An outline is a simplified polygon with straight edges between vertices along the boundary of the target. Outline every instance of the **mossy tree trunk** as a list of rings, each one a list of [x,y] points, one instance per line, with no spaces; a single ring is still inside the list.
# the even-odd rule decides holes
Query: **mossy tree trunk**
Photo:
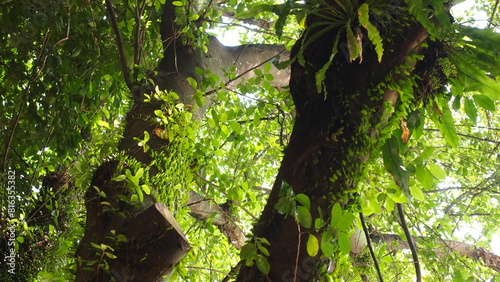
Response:
[[[316,83],[316,74],[330,59],[333,45],[338,32],[344,32],[338,27],[308,42],[320,29],[308,29],[294,47],[290,57],[302,58],[306,64],[301,64],[298,59],[292,64],[290,86],[297,113],[292,135],[269,199],[262,215],[254,230],[254,236],[266,238],[271,245],[267,247],[270,255],[267,259],[271,269],[266,276],[257,267],[256,262],[250,267],[242,264],[237,281],[315,281],[320,270],[327,268],[327,261],[321,259],[321,251],[312,258],[305,249],[309,234],[315,235],[321,243],[321,234],[326,228],[314,229],[314,219],[323,217],[324,222],[329,223],[332,206],[337,203],[348,210],[356,203],[357,195],[353,193],[364,172],[364,163],[370,158],[371,152],[379,146],[380,131],[388,119],[387,104],[395,105],[398,101],[399,93],[379,86],[388,79],[396,85],[409,78],[392,74],[396,69],[403,67],[411,69],[413,65],[408,59],[411,54],[419,51],[420,44],[427,39],[428,34],[424,28],[417,23],[407,21],[407,15],[396,15],[391,25],[395,32],[380,30],[385,38],[384,46],[385,52],[380,63],[376,51],[369,47],[364,48],[362,62],[359,58],[351,62],[346,52],[339,51],[326,73],[323,90],[318,93]],[[297,223],[293,216],[280,214],[275,207],[280,199],[280,191],[286,185],[290,185],[295,195],[302,193],[308,196],[311,202],[310,210],[313,221],[311,228],[307,228]],[[307,20],[307,25],[312,26],[323,19],[317,16],[310,15]],[[345,34],[339,38],[345,41]]]
[[[174,218],[164,206],[151,199],[139,209],[123,201],[123,195],[128,196],[129,190],[124,181],[114,181],[112,177],[123,173],[117,160],[105,161],[95,172],[92,182],[86,193],[86,206],[87,210],[86,231],[76,252],[77,264],[76,281],[130,281],[141,280],[154,281],[171,271],[172,267],[189,251],[190,247]],[[157,69],[157,74],[151,77],[160,90],[176,92],[183,104],[194,104],[193,97],[195,91],[186,80],[191,77],[200,82],[201,78],[196,72],[194,68],[207,69],[223,78],[223,70],[236,66],[236,78],[253,76],[252,69],[263,68],[263,64],[277,56],[289,57],[283,46],[254,44],[232,47],[223,46],[216,38],[210,36],[209,53],[203,54],[189,45],[183,45],[174,23],[175,17],[175,8],[169,0],[165,6],[161,24],[161,33],[164,46],[164,57]],[[145,101],[143,94],[149,94],[154,91],[155,85],[138,85],[131,91],[135,102],[127,116],[125,131],[119,146],[119,150],[142,163],[146,168],[152,162],[153,158],[150,152],[146,152],[138,144],[137,138],[144,139],[144,132],[149,132],[151,137],[147,144],[151,150],[164,151],[170,142],[152,133],[159,126],[153,122],[156,110],[160,110],[164,106],[162,101],[158,100]],[[274,87],[282,87],[288,85],[289,71],[274,68],[270,71],[275,76]],[[227,79],[224,83],[230,87],[239,81]],[[153,166],[149,168],[150,175],[156,174],[158,169]],[[117,235],[125,235],[127,242],[119,241]],[[196,118],[201,118],[204,110],[198,110]],[[99,250],[98,246],[108,248]],[[99,193],[96,187],[106,195]],[[108,257],[105,253],[113,254]]]

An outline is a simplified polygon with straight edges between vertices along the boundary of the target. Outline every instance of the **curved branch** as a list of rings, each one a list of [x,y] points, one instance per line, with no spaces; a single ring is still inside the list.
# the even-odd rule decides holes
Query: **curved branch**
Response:
[[[138,3],[136,3],[135,12],[135,19],[136,25],[135,29],[134,48],[134,65],[133,70],[134,68],[133,77],[133,81],[137,81],[138,77],[138,70],[137,65],[139,65],[140,61],[140,47],[141,49],[143,43],[142,38],[143,31],[141,31],[141,18],[145,10],[146,6],[146,1],[143,1],[141,6],[140,9]]]
[[[122,71],[127,87],[131,90],[133,89],[133,84],[130,78],[130,72],[127,66],[126,58],[125,53],[123,41],[119,27],[117,21],[115,12],[110,0],[106,0],[105,3],[106,3],[106,7],[110,16],[110,20],[115,34],[118,48],[120,56],[120,60]]]
[[[491,251],[481,247],[462,242],[437,238],[418,236],[420,237],[412,237],[413,241],[417,242],[423,242],[433,240],[440,242],[438,246],[433,249],[435,252],[437,257],[442,258],[454,252],[456,252],[459,256],[463,256],[476,261],[480,259],[483,260],[485,266],[490,268],[500,273],[500,257]],[[388,251],[393,251],[406,249],[410,248],[407,242],[406,242],[396,234],[383,234],[376,232],[372,232],[369,237],[377,244],[385,243]]]

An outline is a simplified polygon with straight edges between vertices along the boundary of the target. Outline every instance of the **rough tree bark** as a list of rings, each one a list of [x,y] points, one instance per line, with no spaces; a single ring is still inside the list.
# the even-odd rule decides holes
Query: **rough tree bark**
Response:
[[[420,24],[405,20],[405,15],[395,14],[390,26],[399,32],[392,32],[391,42],[384,42],[385,53],[380,63],[373,49],[365,48],[362,63],[358,60],[351,62],[342,52],[338,53],[326,74],[325,87],[321,93],[317,92],[315,75],[330,59],[332,46],[339,29],[335,28],[317,38],[303,50],[302,55],[306,63],[302,66],[297,60],[292,64],[290,86],[290,90],[296,107],[297,115],[291,138],[267,204],[259,221],[255,227],[254,232],[255,237],[265,237],[270,243],[268,261],[271,267],[268,276],[261,273],[255,265],[249,267],[243,264],[236,281],[313,281],[320,270],[327,265],[318,255],[312,258],[308,255],[306,249],[307,234],[315,234],[320,242],[320,234],[313,228],[304,228],[297,223],[292,216],[285,217],[276,211],[275,206],[279,199],[279,192],[284,182],[288,183],[296,194],[301,193],[308,195],[311,200],[312,219],[320,217],[317,209],[321,209],[326,222],[330,222],[329,213],[334,202],[340,203],[345,209],[355,202],[357,196],[348,193],[355,190],[358,176],[362,174],[363,163],[370,156],[373,140],[378,140],[378,133],[375,128],[366,126],[367,122],[374,126],[383,122],[384,103],[396,104],[399,96],[397,91],[383,89],[383,95],[372,90],[397,68],[406,63],[409,55],[420,50],[418,46],[427,39],[428,34]],[[317,27],[306,32],[297,42],[292,50],[291,57],[297,56],[303,44],[318,31]],[[310,14],[307,19],[307,27],[325,19]],[[391,80],[397,82],[401,77],[391,75]],[[327,1],[332,7],[336,7],[335,1]],[[381,31],[387,36],[391,32]]]

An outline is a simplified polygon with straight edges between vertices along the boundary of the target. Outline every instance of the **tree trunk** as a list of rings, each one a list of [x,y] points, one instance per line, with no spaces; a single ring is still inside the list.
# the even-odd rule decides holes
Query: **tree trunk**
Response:
[[[113,280],[124,281],[144,279],[153,282],[168,273],[177,262],[189,251],[190,247],[187,241],[174,218],[163,205],[151,198],[139,208],[122,201],[122,195],[128,196],[125,182],[112,180],[113,175],[125,173],[118,170],[119,162],[115,160],[103,163],[95,172],[92,183],[85,194],[87,212],[86,231],[76,252],[78,267],[76,273],[76,281],[108,281]],[[224,69],[228,69],[234,65],[237,69],[236,76],[233,80],[226,79],[223,83],[229,88],[235,85],[243,78],[254,76],[253,69],[263,68],[265,63],[278,56],[287,59],[288,55],[283,46],[253,44],[234,47],[224,47],[215,37],[210,37],[209,52],[202,54],[189,45],[182,45],[173,23],[175,18],[174,7],[169,0],[165,7],[161,25],[162,37],[165,49],[164,56],[153,79],[160,90],[177,92],[182,103],[192,104],[195,91],[186,81],[190,76],[200,83],[201,79],[194,68],[207,69],[222,78]],[[134,88],[132,94],[135,102],[127,117],[127,123],[119,149],[148,167],[152,160],[151,154],[138,145],[136,138],[144,139],[144,132],[149,132],[151,137],[147,144],[152,150],[160,151],[169,145],[168,141],[151,133],[159,126],[150,120],[155,117],[155,111],[162,108],[164,102],[157,100],[145,101],[143,94],[148,94],[154,90],[153,86],[144,85]],[[243,246],[245,237],[241,230],[233,223],[225,221],[220,227],[236,247]],[[282,70],[272,67],[270,72],[276,77],[273,81],[275,87],[283,87],[288,84],[289,70]],[[157,173],[157,168],[149,167],[150,176]],[[127,241],[120,241],[117,235],[124,235]],[[203,111],[198,110],[198,119]]]
[[[398,15],[402,17],[391,23],[393,28],[400,31],[391,35],[384,44],[385,52],[381,62],[377,60],[377,55],[373,49],[365,48],[362,61],[358,60],[351,62],[340,50],[326,73],[323,90],[318,93],[316,85],[316,73],[329,61],[334,40],[340,29],[333,29],[317,38],[309,40],[320,28],[307,29],[292,49],[291,58],[303,58],[306,63],[302,66],[298,59],[292,64],[290,86],[290,90],[296,107],[297,115],[291,138],[267,204],[259,221],[254,230],[254,236],[266,238],[270,243],[268,250],[270,255],[267,259],[270,265],[270,271],[267,276],[260,272],[255,263],[251,266],[242,266],[237,281],[313,281],[324,266],[320,253],[314,257],[309,256],[306,250],[306,242],[310,233],[321,241],[321,229],[306,228],[295,221],[294,217],[281,215],[275,208],[280,198],[279,194],[285,182],[291,186],[295,195],[301,193],[305,194],[310,198],[312,219],[319,218],[321,213],[326,223],[330,222],[330,211],[333,203],[339,203],[346,210],[356,201],[356,194],[352,194],[363,173],[363,164],[369,157],[379,136],[379,129],[383,128],[384,103],[389,102],[395,104],[399,96],[397,90],[377,89],[378,85],[388,77],[397,84],[403,78],[390,73],[404,64],[411,67],[407,59],[427,37],[427,31],[417,23],[403,20],[404,15]],[[310,15],[307,20],[308,27],[324,19]],[[310,43],[305,49],[301,50],[305,42]]]

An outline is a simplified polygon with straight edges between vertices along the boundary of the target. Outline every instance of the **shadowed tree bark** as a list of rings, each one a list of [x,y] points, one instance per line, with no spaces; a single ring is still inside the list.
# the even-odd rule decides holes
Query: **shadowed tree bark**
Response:
[[[292,64],[290,84],[290,90],[296,107],[297,115],[291,138],[267,204],[259,221],[253,231],[256,237],[265,237],[270,243],[268,261],[271,267],[268,276],[261,273],[256,265],[250,266],[243,265],[239,273],[237,281],[312,281],[326,265],[319,255],[310,258],[306,250],[306,234],[314,234],[320,240],[320,234],[313,228],[305,228],[297,223],[293,217],[279,214],[275,207],[280,197],[279,193],[285,181],[291,186],[295,194],[304,193],[310,198],[312,218],[320,218],[319,209],[326,222],[330,222],[329,213],[332,205],[336,202],[347,208],[356,201],[356,196],[348,193],[354,191],[357,183],[357,176],[362,175],[364,161],[368,159],[373,148],[372,141],[378,139],[378,129],[369,126],[384,123],[384,103],[396,104],[400,95],[395,90],[383,89],[382,94],[373,90],[392,72],[404,64],[411,64],[407,60],[408,56],[419,51],[418,46],[427,39],[428,33],[419,23],[404,20],[407,15],[397,14],[391,26],[396,30],[384,44],[386,51],[380,63],[375,51],[368,48],[364,50],[363,59],[352,62],[341,52],[334,58],[330,68],[326,72],[323,91],[318,92],[316,85],[316,74],[330,59],[333,44],[337,33],[341,32],[340,28],[334,28],[317,38],[311,39],[322,27],[310,28],[298,41],[292,50],[291,57],[303,56],[304,66],[297,60]],[[310,14],[307,19],[307,27],[325,19]],[[394,75],[390,78],[397,83],[402,77]],[[326,1],[333,7],[337,7],[334,1]],[[386,30],[381,32],[387,36]]]

